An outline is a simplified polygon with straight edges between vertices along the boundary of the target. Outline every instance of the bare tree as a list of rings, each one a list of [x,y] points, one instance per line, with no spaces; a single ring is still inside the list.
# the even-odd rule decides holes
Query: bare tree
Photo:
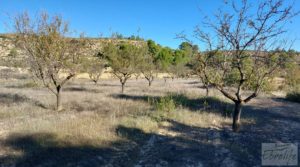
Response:
[[[141,72],[140,74],[139,69],[137,72],[133,74],[136,80],[138,80],[141,75]]]
[[[101,76],[104,69],[105,69],[106,63],[104,59],[96,55],[96,56],[85,57],[83,61],[82,59],[82,72],[87,72],[91,81],[93,81],[96,86]]]
[[[149,87],[151,86],[153,81],[154,81],[155,75],[157,72],[157,66],[155,64],[154,57],[148,53],[147,52],[144,56],[143,54],[143,59],[141,63],[139,64],[140,68],[139,68],[144,76],[144,77],[148,82]]]
[[[25,13],[18,15],[14,18],[14,26],[17,36],[16,41],[17,46],[24,50],[27,56],[28,64],[33,75],[43,83],[43,85],[56,95],[56,110],[62,110],[61,99],[61,94],[63,86],[72,78],[75,76],[80,62],[80,58],[86,45],[86,41],[83,39],[78,39],[68,38],[67,36],[70,32],[67,24],[61,17],[57,16],[50,18],[47,13],[42,13],[35,19],[30,18],[27,13]]]
[[[205,74],[207,61],[204,56],[201,55],[203,54],[197,54],[192,60],[191,64],[192,66],[192,71],[193,71],[192,73],[198,76],[200,79],[206,91],[206,96],[209,96],[209,86],[210,86]]]
[[[298,14],[293,11],[294,4],[288,4],[283,0],[264,0],[257,4],[251,4],[246,0],[241,0],[240,4],[233,0],[224,4],[230,7],[229,13],[225,11],[225,7],[216,14],[213,20],[207,19],[202,28],[198,27],[195,31],[195,36],[207,45],[208,50],[200,54],[199,60],[201,75],[207,82],[213,86],[229,99],[234,102],[235,107],[233,114],[233,122],[232,127],[235,132],[239,131],[240,127],[240,120],[242,105],[248,102],[254,98],[262,91],[269,77],[284,63],[280,57],[279,51],[270,51],[275,49],[280,50],[284,45],[278,42],[286,31],[284,27],[285,23]],[[243,92],[243,90],[252,90],[252,93],[247,92]],[[205,27],[211,29],[205,33]]]

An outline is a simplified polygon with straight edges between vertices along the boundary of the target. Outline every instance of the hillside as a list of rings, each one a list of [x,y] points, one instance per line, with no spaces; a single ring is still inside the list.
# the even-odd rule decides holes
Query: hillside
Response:
[[[14,44],[14,40],[15,36],[14,34],[0,34],[0,57],[4,57],[8,56],[13,49],[16,49],[18,53],[18,57],[19,56],[25,55],[24,54],[21,50],[16,48]],[[142,43],[144,43],[144,41],[140,40],[122,39],[103,38],[85,38],[87,39],[91,42],[88,43],[90,44],[89,49],[91,48],[97,50],[97,49],[101,49],[104,45],[104,44],[112,42],[117,43],[125,41],[135,45],[139,45]]]

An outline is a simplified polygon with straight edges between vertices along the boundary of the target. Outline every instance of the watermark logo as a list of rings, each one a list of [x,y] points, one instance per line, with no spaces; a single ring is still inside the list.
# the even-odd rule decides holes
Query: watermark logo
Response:
[[[294,166],[298,165],[298,146],[297,144],[289,143],[262,143],[262,166]]]

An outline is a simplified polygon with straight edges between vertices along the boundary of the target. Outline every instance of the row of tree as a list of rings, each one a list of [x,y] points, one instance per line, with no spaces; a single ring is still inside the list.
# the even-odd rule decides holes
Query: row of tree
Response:
[[[107,60],[108,66],[112,68],[113,74],[120,80],[122,87],[122,92],[123,94],[125,82],[134,75],[144,74],[142,75],[148,82],[150,87],[154,79],[159,72],[168,73],[172,78],[176,77],[181,77],[187,75],[187,65],[192,58],[194,54],[198,52],[198,48],[184,41],[177,50],[173,50],[167,47],[162,47],[151,40],[144,42],[134,44],[130,44],[130,42],[118,42],[117,40],[114,42],[108,43],[98,55],[101,60]]]
[[[81,70],[87,70],[96,84],[104,67],[108,66],[112,68],[112,72],[120,81],[123,93],[126,81],[134,75],[142,73],[147,80],[150,86],[158,72],[168,73],[173,78],[177,76],[181,77],[193,74],[198,75],[207,89],[211,86],[220,91],[225,97],[234,102],[233,122],[232,127],[234,131],[239,131],[242,105],[256,97],[260,92],[264,90],[267,83],[277,70],[286,68],[288,62],[295,62],[290,54],[282,54],[282,43],[278,43],[278,37],[284,33],[283,24],[298,14],[292,11],[293,5],[286,5],[283,0],[266,0],[253,7],[247,0],[242,0],[241,3],[225,3],[232,8],[231,13],[221,11],[213,21],[208,20],[203,27],[209,27],[210,31],[206,31],[201,27],[195,28],[195,37],[208,46],[206,51],[200,52],[197,46],[187,42],[183,42],[176,51],[167,47],[163,47],[150,40],[145,42],[136,42],[113,39],[108,43],[104,44],[101,49],[92,49],[90,41],[86,38],[68,38],[69,32],[68,25],[58,16],[51,18],[46,14],[42,14],[36,20],[32,20],[26,13],[16,17],[14,22],[16,33],[16,45],[25,51],[31,72],[57,97],[57,110],[61,110],[61,103],[60,96],[63,86]],[[180,38],[189,41],[183,34]],[[244,94],[243,90],[248,90]]]
[[[41,13],[36,20],[32,20],[26,12],[15,17],[14,25],[16,32],[14,40],[17,47],[21,49],[25,54],[24,59],[27,63],[26,65],[34,76],[42,82],[44,86],[56,95],[57,99],[57,110],[61,110],[61,93],[64,85],[79,72],[87,72],[92,81],[97,83],[104,69],[110,66],[112,74],[120,80],[123,94],[126,81],[134,75],[142,74],[148,82],[150,87],[158,72],[168,73],[173,78],[176,76],[184,76],[186,73],[186,66],[189,61],[198,50],[197,46],[193,46],[187,42],[183,42],[177,50],[173,50],[167,47],[162,47],[151,40],[145,41],[122,40],[113,36],[109,42],[103,43],[101,47],[92,48],[93,42],[87,38],[82,37],[78,38],[72,38],[68,37],[70,32],[67,24],[60,16],[49,17],[47,13]],[[15,58],[16,51],[14,50],[12,54]]]

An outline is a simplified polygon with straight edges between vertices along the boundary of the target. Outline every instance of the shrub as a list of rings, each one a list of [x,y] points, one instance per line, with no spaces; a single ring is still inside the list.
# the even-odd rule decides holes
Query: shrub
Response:
[[[164,112],[169,112],[167,113],[174,111],[176,107],[175,101],[174,100],[172,96],[171,95],[167,95],[169,96],[161,97],[158,99],[152,99],[152,102],[151,102],[153,106],[154,106],[157,111]]]
[[[298,91],[292,91],[294,92],[290,92],[286,95],[286,99],[293,102],[297,102],[300,103],[300,92]]]
[[[148,103],[154,107],[155,111],[150,115],[156,122],[160,122],[165,120],[166,117],[167,119],[169,115],[173,113],[173,112],[176,108],[176,104],[174,98],[173,100],[173,96],[169,95],[167,96],[156,98],[150,98],[148,99]]]

